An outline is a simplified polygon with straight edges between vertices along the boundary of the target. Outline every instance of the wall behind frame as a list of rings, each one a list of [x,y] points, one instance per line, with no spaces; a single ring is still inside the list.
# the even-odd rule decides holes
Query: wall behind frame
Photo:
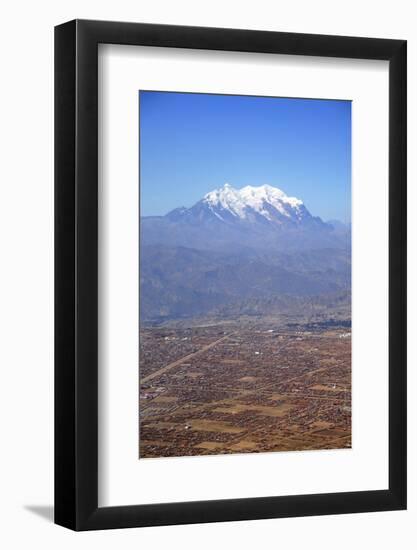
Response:
[[[5,153],[0,164],[0,233],[2,240],[0,301],[1,305],[1,331],[0,360],[2,376],[0,387],[1,448],[0,461],[0,512],[3,520],[0,541],[5,548],[41,547],[45,549],[87,549],[94,543],[104,550],[119,545],[123,548],[171,548],[175,549],[229,547],[252,548],[272,540],[292,548],[307,547],[325,549],[362,547],[364,540],[372,540],[373,546],[382,550],[398,546],[406,549],[415,547],[417,512],[417,459],[417,403],[414,392],[417,385],[417,342],[414,336],[417,329],[417,291],[415,285],[409,288],[409,511],[345,516],[258,521],[211,525],[182,526],[76,534],[51,524],[53,491],[53,130],[53,26],[76,17],[82,18],[176,24],[247,28],[269,30],[408,39],[409,73],[408,77],[409,151],[417,150],[417,105],[411,98],[417,96],[417,26],[412,1],[399,0],[395,3],[352,0],[349,4],[337,5],[329,0],[300,0],[292,5],[260,0],[256,2],[215,0],[202,4],[186,0],[155,0],[151,3],[65,0],[60,3],[44,0],[34,3],[18,0],[2,9],[5,21],[0,38],[2,47],[1,126],[2,148]],[[417,280],[417,217],[412,209],[409,216],[409,281]],[[409,153],[409,209],[417,206],[417,159]]]

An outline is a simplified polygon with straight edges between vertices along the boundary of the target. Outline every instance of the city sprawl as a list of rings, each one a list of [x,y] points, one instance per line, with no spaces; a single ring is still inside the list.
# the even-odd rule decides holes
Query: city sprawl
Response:
[[[343,323],[329,323],[325,326],[302,324],[285,325],[267,320],[254,323],[238,321],[181,327],[143,327],[140,336],[140,457],[166,457],[237,453],[349,448],[351,444],[351,332]]]

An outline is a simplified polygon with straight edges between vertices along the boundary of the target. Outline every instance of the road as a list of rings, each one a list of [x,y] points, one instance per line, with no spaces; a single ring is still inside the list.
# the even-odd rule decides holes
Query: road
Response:
[[[235,332],[232,332],[213,342],[205,346],[199,350],[183,357],[165,366],[151,374],[142,379],[141,379],[140,383],[143,384],[158,377],[163,374],[189,360],[203,353],[212,348],[223,341],[229,338]]]

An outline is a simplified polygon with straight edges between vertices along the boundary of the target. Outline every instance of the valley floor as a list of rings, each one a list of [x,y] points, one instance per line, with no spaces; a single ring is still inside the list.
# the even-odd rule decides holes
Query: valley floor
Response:
[[[150,327],[140,329],[140,458],[207,455],[214,454],[348,448],[351,446],[351,347],[350,328],[337,327],[321,328],[296,327],[290,330],[272,321],[245,325],[241,323],[213,324],[189,327]]]

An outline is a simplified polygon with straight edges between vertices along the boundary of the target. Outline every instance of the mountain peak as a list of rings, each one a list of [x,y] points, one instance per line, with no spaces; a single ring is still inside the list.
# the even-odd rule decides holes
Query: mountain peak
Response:
[[[235,189],[230,183],[225,183],[222,187],[210,192],[205,195],[202,202],[207,204],[211,210],[218,209],[226,211],[236,217],[243,219],[247,218],[250,213],[255,213],[269,220],[274,213],[290,218],[298,218],[300,214],[303,203],[300,199],[287,196],[285,192],[277,188],[267,184],[259,186],[246,186],[241,189]],[[216,216],[221,218],[221,212],[216,211]]]
[[[285,203],[289,204],[294,207],[300,206],[304,203],[301,200],[295,197],[289,197],[285,192],[280,189],[267,184],[265,184],[257,187],[253,186],[247,186],[241,189],[240,193],[245,199],[254,198],[262,199],[268,202],[281,201]]]
[[[287,195],[283,190],[268,184],[256,186],[248,185],[240,189],[234,188],[229,182],[208,193],[191,207],[179,207],[157,219],[141,219],[142,234],[143,242],[154,243],[172,243],[190,248],[211,248],[216,250],[239,247],[246,249],[252,246],[262,249],[278,249],[282,250],[335,247],[345,246],[345,238],[342,230],[336,230],[332,225],[324,223],[319,217],[313,217],[301,200]]]

